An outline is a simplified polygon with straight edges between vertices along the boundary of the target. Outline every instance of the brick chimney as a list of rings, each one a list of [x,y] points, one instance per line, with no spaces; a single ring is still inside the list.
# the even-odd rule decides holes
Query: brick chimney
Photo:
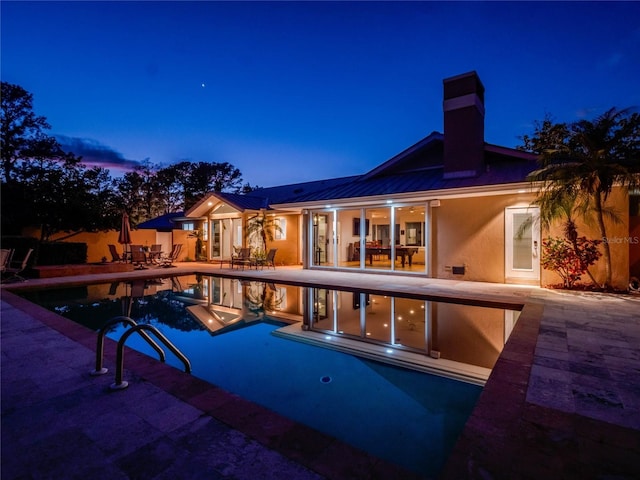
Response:
[[[443,104],[444,116],[444,178],[462,178],[476,176],[484,170],[484,88],[476,72],[472,71],[467,73],[444,79],[444,100]]]

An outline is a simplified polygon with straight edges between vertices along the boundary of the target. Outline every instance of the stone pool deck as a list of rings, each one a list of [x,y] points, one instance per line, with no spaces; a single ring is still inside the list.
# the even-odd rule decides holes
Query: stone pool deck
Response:
[[[2,478],[236,478],[257,479],[356,478],[404,479],[416,476],[147,357],[128,350],[125,376],[131,387],[121,392],[108,392],[113,376],[90,377],[95,359],[95,334],[8,292],[3,285],[1,304],[2,414]],[[597,479],[640,479],[640,300],[639,296],[559,292],[530,287],[369,274],[301,270],[297,268],[239,271],[212,265],[190,263],[170,269],[32,280],[8,287],[17,289],[198,272],[302,284],[320,284],[339,288],[387,291],[401,294],[441,296],[501,305],[525,305],[519,320],[492,373],[476,407],[442,473],[442,479]],[[113,371],[115,347],[109,340],[105,349],[106,365]]]

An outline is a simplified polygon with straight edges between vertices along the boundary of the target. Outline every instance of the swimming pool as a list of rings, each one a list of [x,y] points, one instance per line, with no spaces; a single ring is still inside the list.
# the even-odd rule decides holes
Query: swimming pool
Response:
[[[400,298],[348,293],[328,293],[282,285],[268,285],[222,278],[187,276],[147,280],[143,286],[123,283],[24,293],[30,300],[96,330],[110,317],[126,314],[138,322],[154,325],[189,358],[196,376],[377,456],[427,476],[437,475],[480,394],[481,386],[410,370],[273,335],[281,329],[306,326],[320,332],[356,338],[360,335],[372,346],[399,339],[409,343],[407,332],[428,332],[429,315],[425,315],[424,328],[418,320],[405,327],[402,318],[394,327],[393,318],[406,315],[420,306]],[[363,330],[355,333],[349,318],[361,305],[377,308],[376,319],[384,310],[379,306],[388,300],[390,306],[397,304],[408,310],[404,313],[392,308],[390,313],[392,332],[377,334],[367,317],[355,316]],[[137,336],[132,336],[126,344],[157,359],[157,354]],[[349,315],[344,317],[326,308],[333,302],[313,303],[318,295],[346,308]],[[109,332],[109,338],[118,339],[126,329],[120,325]],[[182,364],[169,353],[166,361],[180,369]],[[437,339],[440,348],[446,352],[446,340]],[[312,317],[305,320],[305,306],[310,307]],[[416,349],[397,341],[399,348]]]

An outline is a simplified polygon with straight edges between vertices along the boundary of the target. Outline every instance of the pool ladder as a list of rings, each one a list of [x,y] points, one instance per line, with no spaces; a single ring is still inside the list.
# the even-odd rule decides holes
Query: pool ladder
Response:
[[[95,369],[89,373],[94,376],[106,374],[109,370],[103,367],[103,361],[104,339],[108,328],[119,323],[127,324],[131,327],[122,335],[117,344],[116,370],[115,381],[110,387],[113,390],[119,390],[127,388],[129,382],[123,381],[124,359],[124,346],[126,341],[133,333],[138,332],[143,339],[158,353],[161,362],[165,362],[165,351],[151,338],[147,332],[151,333],[167,347],[184,365],[184,369],[185,373],[191,373],[191,365],[187,357],[164,336],[158,329],[151,325],[143,324],[137,324],[131,317],[119,316],[111,319],[102,327],[98,333],[96,351],[96,362]]]

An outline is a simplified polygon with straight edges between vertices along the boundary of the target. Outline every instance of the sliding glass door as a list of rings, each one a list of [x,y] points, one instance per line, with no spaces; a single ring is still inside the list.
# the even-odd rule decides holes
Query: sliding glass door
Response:
[[[316,267],[324,267],[423,273],[427,272],[427,250],[428,228],[427,208],[425,204],[409,204],[396,206],[374,206],[362,208],[350,208],[312,211],[310,217],[310,265]]]

